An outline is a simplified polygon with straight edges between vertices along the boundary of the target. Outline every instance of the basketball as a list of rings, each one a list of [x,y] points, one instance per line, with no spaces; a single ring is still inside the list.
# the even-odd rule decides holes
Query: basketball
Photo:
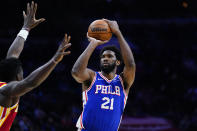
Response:
[[[110,28],[107,22],[103,20],[97,20],[93,21],[90,25],[88,29],[88,36],[95,38],[95,39],[103,41],[110,40],[112,36],[112,33]]]

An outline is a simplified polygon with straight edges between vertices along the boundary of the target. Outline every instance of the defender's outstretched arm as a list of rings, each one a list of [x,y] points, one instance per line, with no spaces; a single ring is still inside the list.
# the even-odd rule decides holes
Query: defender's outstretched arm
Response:
[[[43,18],[37,20],[35,17],[35,16],[37,9],[37,4],[32,1],[31,6],[28,2],[27,7],[26,14],[23,10],[24,23],[22,28],[13,42],[8,51],[6,58],[14,57],[17,58],[19,57],[24,47],[24,43],[28,35],[30,30],[35,27],[42,22],[46,20]]]
[[[67,48],[71,46],[70,42],[69,44],[70,39],[70,35],[68,38],[66,34],[65,37],[63,41],[59,47],[56,53],[52,59],[50,60],[44,65],[40,67],[34,71],[28,76],[23,80],[21,81],[16,81],[8,83],[7,85],[1,88],[0,89],[0,93],[1,93],[7,96],[12,97],[19,97],[30,91],[35,88],[39,86],[49,75],[58,63],[62,60],[64,56],[70,54],[70,51],[64,52]]]

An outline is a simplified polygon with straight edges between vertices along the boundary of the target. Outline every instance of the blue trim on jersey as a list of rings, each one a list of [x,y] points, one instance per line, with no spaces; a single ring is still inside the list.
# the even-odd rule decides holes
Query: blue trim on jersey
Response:
[[[121,119],[126,101],[126,96],[124,92],[123,85],[121,84],[121,80],[119,75],[116,75],[113,80],[109,80],[106,78],[100,73],[96,72],[94,81],[93,82],[91,87],[83,93],[84,109],[83,111],[82,122],[84,129],[81,130],[84,131],[116,131],[118,130]]]

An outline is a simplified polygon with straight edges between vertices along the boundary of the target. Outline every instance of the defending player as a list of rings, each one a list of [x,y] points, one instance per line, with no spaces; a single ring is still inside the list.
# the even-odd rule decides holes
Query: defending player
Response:
[[[24,11],[23,13],[24,19],[24,24],[22,30],[21,30],[9,49],[7,55],[6,59],[2,60],[0,63],[0,131],[9,131],[14,120],[18,109],[19,104],[19,100],[21,96],[37,87],[45,80],[55,67],[63,58],[66,55],[70,54],[70,51],[64,52],[67,48],[71,46],[72,45],[68,42],[70,41],[70,36],[65,35],[65,37],[63,41],[59,47],[55,55],[45,64],[34,71],[28,76],[24,79],[23,78],[23,72],[21,63],[19,59],[18,58],[23,49],[25,39],[26,39],[29,31],[40,23],[45,20],[43,18],[38,20],[35,19],[35,15],[37,7],[37,5],[33,1],[31,5],[27,4],[27,10],[26,15]]]
[[[72,69],[72,75],[78,83],[82,83],[83,97],[83,111],[81,115],[78,120],[76,127],[80,130],[85,131],[117,131],[119,127],[129,91],[132,84],[134,80],[136,68],[133,55],[130,48],[124,38],[122,34],[116,21],[105,20],[109,25],[113,33],[117,38],[119,42],[121,53],[119,51],[116,47],[112,46],[107,46],[103,48],[100,54],[100,64],[101,72],[96,72],[88,68],[87,67],[89,59],[96,47],[103,44],[108,41],[103,42],[87,36],[90,42],[88,46],[84,52],[80,56],[74,65]],[[116,74],[117,67],[121,64],[121,54],[122,52],[123,60],[124,64],[125,64],[123,72],[119,75]]]

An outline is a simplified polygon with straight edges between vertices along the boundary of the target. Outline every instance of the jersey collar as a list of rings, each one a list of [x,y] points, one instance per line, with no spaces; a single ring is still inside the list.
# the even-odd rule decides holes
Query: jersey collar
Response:
[[[108,79],[103,75],[102,74],[101,72],[98,72],[101,77],[106,81],[109,83],[115,79],[117,75],[115,74],[114,78],[110,80]]]

